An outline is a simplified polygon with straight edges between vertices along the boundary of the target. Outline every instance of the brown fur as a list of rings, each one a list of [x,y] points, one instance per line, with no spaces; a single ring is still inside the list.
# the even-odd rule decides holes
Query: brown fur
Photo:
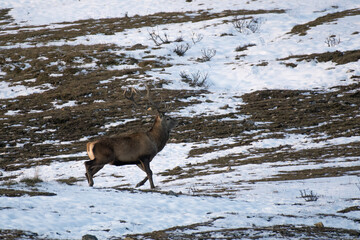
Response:
[[[146,172],[147,176],[142,181],[137,184],[137,187],[143,185],[148,179],[150,182],[151,188],[155,188],[152,178],[152,172],[150,168],[150,163],[157,153],[161,151],[165,146],[168,140],[171,129],[175,127],[178,121],[164,115],[158,115],[155,119],[153,127],[148,132],[141,132],[124,135],[103,138],[99,140],[87,143],[87,151],[90,161],[85,161],[86,171],[86,175],[89,185],[93,187],[93,176],[107,164],[118,166],[131,164],[135,164]]]

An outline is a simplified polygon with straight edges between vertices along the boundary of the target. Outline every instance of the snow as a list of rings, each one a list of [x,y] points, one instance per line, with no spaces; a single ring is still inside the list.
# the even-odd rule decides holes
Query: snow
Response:
[[[53,86],[50,84],[43,84],[39,86],[33,87],[28,87],[21,85],[13,85],[7,82],[1,80],[0,85],[0,99],[4,99],[15,98],[19,96],[24,96],[32,94],[39,93],[53,89]]]
[[[205,230],[212,229],[278,225],[282,224],[309,225],[322,221],[326,227],[346,228],[359,230],[359,226],[353,219],[358,218],[354,212],[346,213],[346,217],[332,216],[338,211],[350,206],[344,199],[358,198],[360,193],[357,188],[359,181],[357,176],[332,177],[297,181],[250,183],[246,181],[272,177],[279,173],[314,168],[300,161],[291,164],[287,161],[263,163],[260,169],[257,163],[234,168],[232,172],[202,176],[165,183],[167,177],[155,174],[176,167],[184,167],[188,164],[197,164],[233,154],[247,154],[259,149],[270,149],[285,145],[297,150],[360,142],[359,136],[328,139],[326,135],[316,139],[300,134],[287,134],[284,139],[271,138],[261,139],[254,143],[208,153],[189,158],[190,149],[230,144],[242,140],[238,138],[214,139],[197,143],[171,143],[155,158],[152,167],[155,182],[160,190],[186,193],[176,196],[136,191],[117,190],[112,187],[132,187],[145,176],[136,166],[113,167],[107,165],[95,179],[95,188],[88,188],[84,175],[83,161],[61,161],[66,158],[85,157],[87,152],[50,156],[51,164],[10,172],[3,172],[4,176],[16,175],[18,180],[36,175],[45,181],[38,186],[38,191],[54,192],[56,196],[44,196],[0,197],[0,229],[19,229],[37,232],[42,238],[79,239],[86,234],[93,234],[102,239],[133,233],[143,233],[178,226],[209,221],[222,216]],[[255,16],[262,19],[260,32],[243,34],[236,31],[231,23],[224,23],[229,17],[216,19],[204,22],[161,25],[155,29],[174,38],[181,36],[192,46],[183,58],[172,54],[170,61],[173,66],[166,69],[166,73],[151,71],[152,79],[164,79],[170,82],[166,87],[172,89],[189,89],[188,85],[180,81],[179,72],[208,74],[209,94],[203,95],[208,101],[179,110],[173,116],[214,115],[225,114],[242,105],[242,100],[234,97],[257,90],[274,89],[328,90],[333,86],[353,83],[350,75],[360,75],[359,61],[342,65],[333,63],[299,62],[296,68],[287,67],[278,60],[292,55],[352,50],[359,47],[359,37],[352,35],[360,26],[360,16],[344,17],[332,23],[311,28],[306,36],[290,36],[286,33],[296,24],[309,22],[324,14],[360,7],[360,2],[351,0],[285,1],[236,1],[228,0],[216,1],[200,0],[189,3],[185,1],[145,0],[124,1],[112,0],[11,0],[0,0],[0,8],[11,8],[10,14],[19,26],[31,26],[35,29],[64,27],[77,20],[132,16],[136,14],[147,15],[165,11],[194,11],[205,9],[214,12],[230,9],[287,9],[285,14],[266,14]],[[154,46],[148,35],[149,27],[127,30],[110,35],[90,35],[78,37],[71,41],[47,42],[47,46],[110,43],[122,46],[131,46],[139,42],[148,46]],[[49,84],[32,87],[0,81],[0,99],[9,99],[43,92],[55,88]],[[192,196],[196,190],[219,188],[225,183],[235,191],[233,199],[224,196],[220,198]],[[354,157],[329,158],[316,167],[359,166],[359,160]],[[201,49],[216,49],[216,54],[211,61],[202,63],[195,61],[201,57]],[[320,195],[317,202],[305,202],[298,191],[306,189]],[[171,54],[176,44],[172,43],[152,51],[153,55],[164,56]],[[341,43],[329,48],[324,41],[332,33],[341,36]],[[81,175],[84,179],[71,186],[60,184],[56,180],[68,178]],[[74,107],[77,101],[61,102],[54,100],[54,108]],[[104,124],[104,129],[124,124],[134,119],[124,119],[120,121]],[[71,144],[71,141],[50,140],[42,144]],[[195,33],[203,35],[203,39],[195,45],[191,39]],[[256,44],[243,52],[236,52],[235,47]],[[131,68],[135,65],[112,66],[113,70]],[[235,55],[247,54],[238,61],[234,61]],[[8,111],[5,115],[16,115],[21,111]],[[141,51],[132,51],[133,56],[140,57]],[[208,182],[208,186],[197,184],[200,179],[204,182]],[[224,33],[230,33],[231,37],[219,37]],[[96,64],[91,63],[83,66],[94,68]],[[98,83],[104,84],[115,79],[108,79]],[[61,77],[64,75],[53,73],[51,77]],[[2,34],[18,30],[3,30]],[[0,78],[5,75],[0,66]],[[257,66],[263,62],[267,62],[267,66]],[[21,44],[22,48],[32,46],[27,44]],[[85,142],[91,136],[80,139]],[[359,199],[351,203],[360,204]],[[36,157],[33,161],[45,159]],[[4,48],[19,47],[9,45]],[[237,116],[242,120],[247,116]],[[41,131],[54,131],[52,128]]]
[[[67,107],[71,107],[76,106],[76,101],[70,101],[66,103],[60,104],[59,104],[55,101],[53,102],[52,103],[54,107],[54,108],[59,109],[61,109]]]
[[[292,166],[287,162],[263,164],[261,168],[251,164],[233,169],[234,171],[225,175],[221,174],[215,175],[201,176],[202,180],[209,183],[212,188],[219,188],[224,184],[231,186],[236,192],[235,199],[191,196],[196,191],[205,187],[197,184],[197,176],[191,182],[179,180],[175,183],[161,183],[160,190],[165,191],[183,192],[190,195],[172,196],[154,193],[120,191],[110,188],[122,184],[133,186],[144,176],[141,170],[134,166],[126,166],[119,168],[107,165],[95,180],[95,188],[89,188],[86,182],[82,181],[71,187],[55,182],[58,180],[76,176],[83,172],[83,162],[60,162],[62,158],[86,156],[86,153],[54,156],[50,158],[58,160],[50,165],[12,172],[20,179],[37,175],[45,181],[38,187],[38,191],[52,192],[58,195],[51,197],[39,196],[35,197],[1,198],[2,213],[0,219],[4,228],[20,229],[39,232],[43,237],[78,238],[88,233],[92,233],[99,237],[120,236],[126,234],[147,232],[207,221],[219,217],[224,217],[214,223],[211,229],[249,227],[254,226],[269,226],[281,224],[310,225],[321,221],[328,227],[358,229],[358,224],[350,219],[356,217],[356,213],[347,213],[348,218],[324,217],[329,213],[335,213],[349,205],[343,200],[358,196],[357,188],[358,178],[354,176],[279,182],[265,182],[252,185],[246,181],[270,177],[282,171],[293,171],[297,169],[314,169],[314,166],[303,165],[299,162]],[[207,154],[200,157],[187,158],[187,154],[193,148],[235,143],[236,139],[231,138],[226,141],[214,139],[202,144],[169,144],[157,157],[152,167],[154,173],[178,166],[184,167],[187,163],[196,164],[232,153],[244,153],[255,149],[270,148],[285,144],[300,146],[307,137],[299,135],[289,135],[282,143],[277,139],[266,139],[251,145]],[[355,166],[352,158],[329,159],[318,167],[329,167],[338,165]],[[315,191],[319,198],[316,202],[306,202],[300,196],[300,190]],[[359,142],[360,139],[353,137],[341,138],[329,141],[341,143]],[[154,179],[158,184],[166,178],[155,174]],[[297,218],[286,217],[293,215]],[[239,185],[239,181],[244,183]]]

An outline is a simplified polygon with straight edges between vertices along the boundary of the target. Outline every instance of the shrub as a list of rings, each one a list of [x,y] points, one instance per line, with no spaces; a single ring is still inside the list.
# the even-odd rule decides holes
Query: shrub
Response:
[[[251,32],[254,33],[259,32],[261,25],[261,20],[260,18],[256,18],[246,19],[245,17],[241,18],[235,17],[234,22],[233,20],[233,25],[238,32],[247,34]]]
[[[319,197],[319,196],[313,193],[313,191],[310,191],[310,193],[307,193],[306,190],[300,190],[301,195],[301,199],[302,198],[306,201],[308,202],[313,201],[317,201]]]
[[[204,74],[203,74],[199,71],[198,71],[195,73],[193,73],[189,74],[184,71],[183,71],[179,74],[183,81],[187,83],[192,87],[203,87],[207,88],[208,86],[207,81],[208,77],[208,73]]]
[[[216,54],[216,50],[214,49],[205,49],[205,48],[201,50],[202,54],[202,57],[197,59],[197,61],[202,62],[206,62],[211,60],[211,58],[213,58]]]
[[[181,44],[176,46],[173,51],[174,52],[179,56],[184,56],[184,55],[186,52],[187,51],[190,49],[190,45],[187,43],[185,44]]]
[[[23,183],[24,183],[29,186],[33,186],[32,187],[39,183],[43,182],[43,180],[38,177],[40,176],[35,176],[31,178],[30,177],[21,179],[20,182]]]
[[[202,34],[194,33],[193,31],[192,36],[192,41],[194,45],[199,42],[203,39],[203,35]]]
[[[174,42],[183,42],[184,40],[182,36],[181,36],[177,38],[176,38]]]
[[[155,30],[152,30],[152,32],[148,31],[148,32],[150,36],[150,40],[151,40],[156,44],[154,45],[159,46],[163,44],[167,44],[171,42],[169,41],[167,33],[163,33],[161,37],[161,34],[159,32],[155,32]]]
[[[340,37],[338,37],[335,35],[330,35],[330,36],[326,38],[325,42],[328,46],[329,47],[333,47],[339,44],[340,44],[341,40],[340,41]]]

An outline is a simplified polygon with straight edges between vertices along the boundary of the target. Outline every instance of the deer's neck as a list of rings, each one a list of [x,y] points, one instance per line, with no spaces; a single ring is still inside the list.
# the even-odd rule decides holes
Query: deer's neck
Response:
[[[148,133],[149,135],[155,143],[158,149],[158,152],[160,152],[165,146],[168,140],[169,136],[169,132],[165,129],[162,127],[160,122],[155,121],[154,125]]]

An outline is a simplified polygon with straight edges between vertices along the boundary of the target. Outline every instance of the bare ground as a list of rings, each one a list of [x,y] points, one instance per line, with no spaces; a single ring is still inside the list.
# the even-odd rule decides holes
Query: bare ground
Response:
[[[116,126],[104,129],[104,125],[128,119],[135,119],[122,125],[121,132],[130,131],[135,128],[147,129],[151,123],[151,118],[135,111],[132,105],[123,98],[122,93],[127,86],[140,82],[150,84],[154,91],[154,100],[171,105],[174,112],[190,105],[199,104],[202,100],[187,101],[188,98],[207,94],[208,90],[169,90],[162,87],[167,83],[160,79],[154,85],[149,71],[164,71],[171,66],[163,57],[151,55],[151,47],[137,43],[127,48],[113,45],[36,46],[37,43],[45,43],[56,40],[66,40],[70,41],[76,37],[96,33],[111,34],[128,28],[151,27],[160,24],[187,21],[202,21],[221,17],[271,12],[282,14],[284,10],[265,11],[260,10],[251,12],[243,11],[227,11],[216,14],[201,12],[190,14],[178,13],[158,14],[142,17],[77,21],[68,26],[50,30],[44,26],[43,30],[21,29],[13,26],[7,30],[20,30],[16,33],[0,35],[0,45],[25,44],[34,45],[29,48],[1,49],[0,63],[6,75],[1,77],[13,86],[22,85],[29,87],[41,86],[48,90],[40,94],[35,94],[0,100],[0,146],[1,152],[0,171],[8,172],[50,163],[55,160],[52,156],[77,153],[85,150],[86,140],[80,140],[85,137],[90,139],[103,135],[111,135],[120,132]],[[233,97],[239,100],[239,105],[228,114],[212,116],[201,115],[193,117],[180,117],[180,125],[172,136],[171,142],[200,142],[212,139],[222,139],[233,137],[240,139],[236,143],[203,148],[193,148],[188,157],[199,156],[213,151],[228,149],[238,146],[248,145],[262,138],[284,138],[285,134],[292,133],[305,134],[314,139],[325,136],[322,140],[360,135],[360,111],[359,76],[354,75],[355,84],[335,87],[330,92],[316,91],[266,90]],[[250,155],[234,154],[200,163],[167,170],[158,174],[167,177],[166,182],[223,172],[225,167],[233,167],[250,164],[279,163],[286,161],[293,162],[304,160],[310,163],[323,163],[327,158],[342,157],[360,157],[360,147],[356,144],[347,144],[300,150],[295,150],[286,145],[273,149],[260,149]],[[329,239],[356,239],[360,232],[351,230],[287,225],[259,228],[225,229],[208,232],[197,231],[193,234],[185,234],[182,229],[195,229],[202,225],[211,226],[211,222],[173,228],[145,234],[127,236],[134,239],[211,239],[213,235],[225,239],[243,238],[258,239],[270,237],[282,238]],[[253,182],[294,180],[358,174],[360,167],[348,167],[339,165],[331,168],[318,168],[287,172],[282,172],[270,178],[252,180]],[[342,53],[338,52],[297,56],[290,56],[301,61],[316,58],[343,64],[359,60],[359,50]],[[293,27],[292,34],[304,34],[311,27],[346,16],[360,14],[357,9],[337,14],[327,15],[303,26]],[[16,191],[11,189],[10,178],[2,177],[0,173],[0,183],[6,183],[0,191],[0,196],[44,195],[49,196],[54,193],[43,193],[30,186],[27,191]],[[36,233],[31,233],[18,230],[0,230],[0,236],[5,239],[39,239]],[[215,191],[200,191],[195,194],[215,195],[219,194],[233,196],[232,190],[225,186]],[[2,9],[0,13],[0,19],[4,25],[12,22],[7,9]],[[109,70],[109,66],[121,65],[121,63],[135,67],[122,70]],[[145,56],[141,59],[132,58],[132,50],[142,50]],[[66,184],[84,181],[84,177],[63,180]],[[72,101],[76,102],[75,106],[56,108],[56,105],[66,104]],[[82,161],[86,158],[61,158],[62,161]],[[248,116],[247,120],[240,120],[239,116]],[[280,60],[285,64],[290,58]],[[87,68],[85,64],[92,64],[92,68]],[[348,211],[358,211],[354,208]]]

